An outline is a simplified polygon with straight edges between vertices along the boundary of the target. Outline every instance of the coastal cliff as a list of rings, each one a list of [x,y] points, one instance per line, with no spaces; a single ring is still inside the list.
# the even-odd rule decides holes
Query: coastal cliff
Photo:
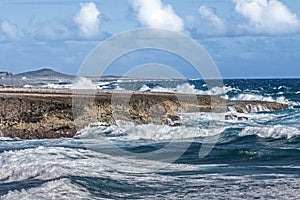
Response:
[[[95,95],[80,93],[75,93],[71,90],[39,89],[11,88],[0,88],[0,136],[5,137],[17,137],[23,139],[57,138],[62,137],[73,137],[78,130],[91,123],[98,121],[110,125],[115,124],[115,120],[127,120],[132,121],[137,124],[152,123],[165,123],[171,125],[179,125],[172,122],[179,119],[177,113],[184,112],[222,112],[233,109],[239,112],[256,112],[263,108],[268,111],[287,109],[288,105],[275,102],[251,101],[240,101],[236,102],[227,100],[214,96],[165,93],[141,92],[136,92],[130,93],[127,91],[98,91]]]

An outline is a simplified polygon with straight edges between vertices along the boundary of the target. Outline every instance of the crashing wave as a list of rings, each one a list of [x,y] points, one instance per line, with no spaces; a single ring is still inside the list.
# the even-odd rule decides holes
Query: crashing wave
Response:
[[[289,139],[300,135],[300,131],[298,128],[280,125],[275,125],[275,126],[255,127],[245,127],[239,134],[240,138],[241,137],[252,135],[255,135],[261,138],[283,139]]]
[[[208,95],[223,95],[231,91],[237,91],[238,89],[228,86],[218,87],[214,87],[208,90],[200,90],[195,87],[195,85],[187,83],[183,83],[176,86],[176,88],[174,87],[169,87],[169,88],[158,86],[151,88],[147,85],[143,85],[139,90],[142,91],[161,92],[181,93],[195,94]]]
[[[248,104],[243,107],[241,107],[241,112],[244,113],[252,113],[263,112],[267,112],[271,111],[271,109],[264,105],[258,104]],[[232,106],[228,106],[228,110],[234,113],[239,111],[234,107]]]
[[[223,132],[226,129],[222,127],[208,127],[207,129],[198,127],[174,126],[163,125],[155,124],[147,124],[135,125],[134,123],[125,121],[117,121],[117,125],[109,126],[109,127],[101,125],[92,127],[88,126],[80,131],[77,135],[78,138],[83,138],[98,135],[96,134],[111,137],[115,137],[113,139],[130,141],[147,140],[153,141],[180,140],[195,138],[207,137],[217,135]]]
[[[287,99],[283,96],[282,96],[275,98],[274,98],[270,96],[266,96],[254,94],[247,94],[241,93],[243,94],[239,94],[229,99],[229,100],[236,101],[260,101],[271,102],[275,102],[290,105],[288,106],[292,106],[298,103],[291,101]]]

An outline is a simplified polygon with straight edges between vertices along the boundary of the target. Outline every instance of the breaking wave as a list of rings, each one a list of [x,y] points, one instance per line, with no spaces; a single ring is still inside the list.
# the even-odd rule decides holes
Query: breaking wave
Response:
[[[261,138],[283,139],[290,139],[292,138],[300,135],[300,131],[298,128],[281,125],[272,125],[274,126],[255,127],[245,127],[239,134],[240,138],[241,137],[252,135],[255,135]]]
[[[152,88],[147,85],[144,85],[138,90],[142,91],[161,92],[181,93],[195,94],[210,95],[223,95],[227,93],[227,92],[234,91],[238,90],[238,89],[226,86],[220,87],[214,87],[208,90],[203,90],[197,89],[195,85],[187,83],[183,83],[171,88],[172,87],[166,88],[167,87],[156,86]]]
[[[136,125],[130,122],[122,121],[117,121],[119,125],[109,126],[110,127],[104,126],[99,126],[92,124],[81,130],[77,135],[77,137],[82,138],[87,137],[93,135],[103,135],[106,137],[110,137],[113,139],[131,141],[158,141],[181,140],[195,138],[207,137],[217,135],[222,133],[226,129],[222,127],[213,127],[207,128],[191,127],[181,126],[173,127],[168,125],[148,124]]]
[[[274,98],[270,96],[266,96],[255,94],[247,94],[241,93],[243,94],[239,94],[231,98],[230,99],[230,100],[243,101],[259,101],[276,102],[290,105],[294,103],[290,101],[283,96],[282,96],[275,98]]]

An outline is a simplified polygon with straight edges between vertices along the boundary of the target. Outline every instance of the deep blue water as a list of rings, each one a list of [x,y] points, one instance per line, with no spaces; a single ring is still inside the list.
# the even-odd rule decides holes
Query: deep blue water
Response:
[[[260,100],[275,101],[289,104],[289,109],[282,111],[275,111],[263,110],[251,113],[237,113],[233,110],[225,114],[234,116],[231,120],[215,118],[211,113],[204,113],[180,114],[182,126],[178,127],[170,127],[166,125],[134,125],[130,123],[122,122],[113,127],[93,126],[85,128],[77,137],[71,139],[41,140],[24,140],[4,138],[0,139],[0,199],[154,199],[259,199],[300,199],[300,79],[243,79],[239,80],[224,80],[224,89],[226,94],[220,93],[218,88],[208,90],[204,80],[191,80],[187,83],[182,81],[151,81],[110,82],[98,84],[101,89],[132,89],[148,91],[190,92],[202,94],[215,94],[232,100]],[[199,152],[212,148],[205,157],[199,157]],[[238,120],[237,116],[244,117],[243,120]]]

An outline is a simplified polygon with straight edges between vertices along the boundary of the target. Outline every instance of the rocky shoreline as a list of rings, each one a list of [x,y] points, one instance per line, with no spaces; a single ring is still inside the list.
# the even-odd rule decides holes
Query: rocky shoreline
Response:
[[[28,139],[56,138],[65,137],[73,137],[78,130],[91,123],[98,121],[110,125],[115,124],[115,120],[127,120],[132,121],[137,124],[150,123],[156,123],[174,125],[180,125],[174,122],[179,118],[177,113],[184,112],[224,112],[227,110],[234,109],[238,112],[251,112],[258,111],[262,108],[269,110],[278,110],[287,109],[288,105],[275,102],[251,101],[233,101],[225,100],[216,96],[164,93],[142,92],[116,91],[97,91],[95,95],[88,91],[77,91],[58,89],[40,89],[18,88],[0,88],[0,137],[6,137]]]

